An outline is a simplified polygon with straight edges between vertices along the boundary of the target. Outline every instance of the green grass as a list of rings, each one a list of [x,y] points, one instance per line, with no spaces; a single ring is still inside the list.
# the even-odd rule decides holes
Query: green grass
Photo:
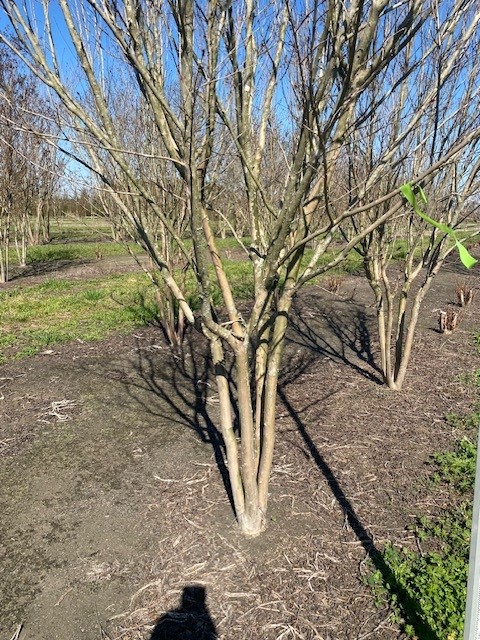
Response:
[[[144,274],[135,274],[82,281],[62,280],[48,280],[39,285],[9,289],[0,293],[0,362],[32,355],[60,343],[75,340],[89,341],[102,339],[115,331],[127,332],[137,326],[147,324],[156,320],[156,307],[154,303],[153,288]]]
[[[40,245],[28,248],[27,253],[27,263],[31,264],[64,260],[72,260],[81,259],[92,260],[98,258],[100,253],[102,257],[121,256],[129,255],[127,249],[122,245],[112,242],[76,242],[74,243]],[[134,242],[128,244],[134,253],[140,254],[144,251]],[[17,255],[15,249],[10,249],[11,260],[12,264],[18,263]]]
[[[254,293],[252,264],[249,260],[243,261],[225,260],[224,264],[226,272],[232,287],[233,292],[235,297],[241,300],[247,300],[253,298]],[[219,290],[217,296],[215,299],[216,304],[221,304]]]
[[[75,241],[79,239],[102,239],[111,237],[111,227],[108,222],[101,218],[95,217],[85,217],[81,218],[71,217],[65,217],[52,220],[50,226],[51,238],[55,240],[66,240]]]
[[[389,600],[398,622],[403,621],[404,630],[408,636],[426,640],[460,640],[463,636],[472,512],[472,498],[476,461],[476,446],[473,442],[480,424],[480,413],[477,407],[470,413],[462,417],[450,415],[447,419],[457,430],[463,430],[465,436],[448,451],[436,454],[431,461],[431,489],[449,493],[449,506],[433,517],[421,515],[408,528],[416,535],[418,550],[387,544],[382,557],[388,571],[372,571],[367,580],[374,592],[377,599],[385,598]],[[470,378],[480,387],[480,371]]]
[[[0,294],[0,363],[9,359],[28,356],[59,343],[75,340],[97,340],[106,337],[114,330],[129,331],[135,326],[147,324],[156,320],[157,314],[153,290],[144,274],[127,276],[114,276],[83,281],[59,279],[49,279],[39,285],[9,289]],[[29,248],[28,259],[30,263],[75,259],[95,259],[99,250],[104,256],[125,255],[126,251],[122,246],[111,242],[85,243],[72,242],[64,244],[52,244]],[[251,260],[224,259],[224,264],[235,299],[240,301],[253,299],[253,277]],[[342,266],[334,270],[335,274],[353,273],[362,268],[362,257],[352,250]],[[200,300],[192,274],[186,274],[185,279],[186,298],[194,309],[198,308]],[[215,306],[223,306],[223,300],[212,269],[212,295]],[[238,246],[234,237],[219,241],[219,247],[224,251]],[[324,264],[333,258],[333,253],[328,253],[321,259]],[[132,248],[138,252],[142,250],[132,242]]]
[[[127,332],[137,326],[146,325],[157,321],[157,311],[153,286],[143,273],[85,280],[49,279],[35,286],[10,288],[0,293],[0,362],[33,355],[56,344],[76,340],[86,341],[103,339],[114,331]],[[254,294],[250,262],[226,261],[226,267],[236,299],[248,299]],[[199,298],[195,291],[194,281],[191,276],[187,281],[187,293],[190,303],[194,308],[198,307]],[[218,286],[213,285],[213,297],[216,304],[223,304]]]
[[[243,250],[241,246],[238,242],[236,238],[232,236],[227,236],[225,239],[219,238],[216,239],[217,247],[222,250],[230,250],[239,249]],[[242,241],[244,245],[248,248],[251,243],[251,237],[242,237]]]
[[[60,343],[76,340],[88,341],[103,339],[115,330],[127,332],[136,326],[143,325],[156,321],[157,315],[153,289],[143,273],[86,280],[49,279],[35,286],[12,288],[0,293],[0,363],[11,359],[29,356]],[[113,243],[71,243],[63,245],[48,245],[32,248],[28,256],[31,261],[42,261],[94,257],[97,246],[101,248],[105,255],[121,255],[124,248]],[[253,284],[252,263],[248,260],[227,260],[223,261],[236,300],[250,300],[253,296]],[[186,289],[189,302],[194,309],[199,307],[199,299],[193,277],[187,274]],[[214,304],[222,307],[224,303],[212,270],[212,293]],[[222,248],[232,245],[232,238],[222,242]],[[354,254],[350,263],[356,267],[358,260]]]
[[[124,246],[113,241],[102,241],[99,236],[99,240],[94,242],[85,242],[76,241],[61,243],[56,242],[48,244],[29,247],[27,250],[27,264],[50,262],[62,260],[76,260],[80,259],[91,260],[98,258],[100,253],[101,257],[126,256],[130,254]],[[224,251],[237,248],[239,246],[237,242],[234,238],[218,239],[218,248]],[[140,255],[145,253],[143,249],[135,242],[129,242],[128,245],[134,254]],[[10,250],[10,261],[13,265],[18,264],[18,259],[16,251],[13,247]],[[87,235],[80,229],[74,228],[74,234],[79,233],[78,237],[85,241]],[[76,236],[71,234],[69,230],[68,233],[64,234],[64,239],[69,238],[73,240]],[[243,241],[248,242],[248,237]],[[53,233],[53,237],[59,237]]]

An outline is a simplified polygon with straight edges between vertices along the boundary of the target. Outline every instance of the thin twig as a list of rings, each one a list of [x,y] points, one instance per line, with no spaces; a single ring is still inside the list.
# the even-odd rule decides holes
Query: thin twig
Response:
[[[20,623],[17,627],[17,628],[11,639],[12,640],[18,640],[21,632],[23,628],[23,623]]]

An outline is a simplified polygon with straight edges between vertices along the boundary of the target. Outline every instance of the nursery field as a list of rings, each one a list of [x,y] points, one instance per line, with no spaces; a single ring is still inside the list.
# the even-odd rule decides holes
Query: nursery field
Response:
[[[366,280],[352,268],[340,276],[338,292],[329,292],[326,279],[305,288],[295,301],[282,375],[277,416],[278,432],[267,529],[259,538],[247,539],[238,534],[223,481],[216,392],[208,373],[207,347],[199,333],[187,332],[182,357],[169,349],[156,322],[154,297],[147,279],[134,259],[102,234],[88,237],[72,224],[69,232],[64,231],[0,289],[0,531],[0,640],[161,639],[154,625],[166,614],[187,626],[183,638],[230,640],[390,640],[415,636],[423,640],[459,640],[458,628],[448,632],[432,623],[440,603],[452,619],[461,614],[462,592],[451,578],[459,599],[452,604],[446,590],[427,601],[415,596],[412,577],[401,560],[410,554],[417,562],[443,550],[446,536],[434,536],[427,523],[448,516],[466,498],[451,480],[462,459],[433,457],[476,439],[479,356],[476,337],[480,327],[480,301],[462,312],[458,329],[448,336],[437,332],[437,310],[455,304],[455,286],[461,281],[477,287],[477,273],[465,273],[454,256],[440,273],[426,299],[404,391],[390,392],[380,381],[373,296]],[[248,266],[227,241],[224,247],[238,291],[249,301]],[[458,559],[454,567],[462,581],[465,568]],[[444,572],[439,583],[451,580]]]

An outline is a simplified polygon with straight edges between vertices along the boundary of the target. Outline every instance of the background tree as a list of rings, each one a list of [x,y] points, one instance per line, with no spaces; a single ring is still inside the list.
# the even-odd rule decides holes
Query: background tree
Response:
[[[6,47],[2,45],[0,61],[0,282],[7,282],[9,269],[9,247],[13,241],[16,248],[20,266],[25,266],[27,246],[47,241],[49,237],[49,215],[58,182],[62,169],[56,146],[47,136],[53,135],[54,127],[48,117],[49,113],[48,105],[42,96],[35,78],[30,75],[20,62]]]
[[[62,133],[69,144],[82,144],[90,159],[85,161],[128,219],[188,321],[208,338],[220,402],[220,421],[235,511],[242,531],[253,536],[264,528],[275,436],[276,393],[292,299],[304,283],[342,261],[358,242],[402,208],[397,185],[379,199],[365,196],[367,205],[353,203],[335,212],[330,205],[333,178],[349,135],[363,125],[362,96],[390,68],[392,85],[378,84],[376,101],[380,104],[417,68],[391,64],[408,45],[423,52],[430,33],[442,38],[442,30],[432,17],[431,4],[414,0],[391,5],[387,0],[265,3],[254,0],[178,0],[171,2],[97,0],[59,1],[60,14],[51,20],[52,2],[37,3],[35,17],[29,2],[0,1],[18,42],[2,37],[50,89],[64,112]],[[250,257],[254,294],[249,312],[239,311],[223,254],[217,246],[214,228],[220,214],[213,195],[227,164],[240,169],[242,183],[236,186],[244,204],[251,244],[239,246]],[[147,157],[136,145],[127,147],[115,115],[118,69],[132,77],[131,93],[148,113],[161,143]],[[194,307],[177,271],[163,259],[139,213],[144,205],[161,223],[195,282],[198,307]],[[180,182],[191,244],[182,235],[151,182],[145,180],[137,166],[147,160],[166,163],[163,184],[175,194]],[[388,201],[389,205],[338,247],[332,260],[318,264],[338,234],[342,223]],[[76,82],[59,61],[55,43],[59,41],[58,28],[68,40],[78,63]],[[273,181],[268,166],[272,135],[279,127],[281,148],[274,173],[282,179]],[[442,17],[460,10],[473,17],[475,2],[445,2]],[[425,180],[453,151],[411,176],[415,181]],[[458,140],[458,150],[479,134],[475,129]],[[122,196],[125,192],[143,205],[131,209]],[[214,289],[221,291],[221,305],[215,304]]]
[[[421,182],[429,202],[422,206],[430,216],[453,227],[457,227],[474,214],[478,206],[479,182],[478,135],[460,152],[454,153],[459,140],[478,128],[480,119],[479,71],[477,62],[480,51],[477,14],[452,13],[442,24],[439,16],[443,7],[438,3],[434,6],[435,18],[427,33],[431,36],[421,53],[410,44],[389,68],[369,88],[358,105],[364,124],[350,134],[343,172],[337,183],[344,186],[336,191],[340,203],[358,206],[389,193],[391,189],[439,163],[439,169]],[[366,275],[375,295],[382,371],[385,382],[391,389],[402,389],[412,349],[415,330],[424,298],[447,256],[455,246],[446,234],[431,226],[413,212],[407,203],[404,209],[365,236],[355,249],[363,256]],[[349,233],[356,234],[390,206],[386,200],[375,210],[367,210],[357,218],[351,218]],[[395,65],[413,72],[400,83],[394,84],[392,74]],[[389,95],[378,100],[378,87],[382,84],[392,87]],[[403,268],[397,268],[401,256]]]

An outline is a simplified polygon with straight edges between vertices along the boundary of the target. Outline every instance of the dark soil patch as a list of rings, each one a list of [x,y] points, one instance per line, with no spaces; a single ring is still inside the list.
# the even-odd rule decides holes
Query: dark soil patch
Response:
[[[459,274],[453,269],[440,275],[427,300],[405,389],[395,394],[379,384],[374,316],[370,291],[362,278],[346,278],[338,297],[316,287],[307,287],[297,301],[284,367],[278,411],[279,432],[272,480],[268,529],[255,540],[244,539],[236,529],[216,455],[216,394],[207,377],[200,338],[192,333],[185,367],[163,344],[159,330],[147,329],[99,343],[63,345],[50,352],[0,368],[0,481],[2,578],[0,582],[0,640],[9,640],[18,624],[25,625],[20,638],[39,640],[94,640],[99,638],[148,639],[159,617],[171,624],[195,620],[194,638],[285,640],[297,638],[332,640],[394,639],[402,637],[387,608],[376,608],[371,592],[362,582],[368,554],[390,541],[412,544],[414,539],[405,528],[414,514],[431,512],[436,506],[424,485],[430,455],[449,446],[456,433],[444,420],[445,413],[466,411],[474,398],[457,377],[480,366],[471,337],[480,324],[480,308],[475,305],[466,313],[458,331],[449,336],[437,334],[435,309],[451,301]],[[152,638],[162,638],[159,625]]]
[[[98,260],[90,259],[56,260],[33,263],[24,267],[12,267],[9,282],[0,284],[0,288],[35,285],[44,281],[49,278],[64,278],[73,279],[98,278],[103,276],[124,274],[138,272],[138,264],[132,256],[108,256]],[[146,260],[141,256],[140,261]]]

